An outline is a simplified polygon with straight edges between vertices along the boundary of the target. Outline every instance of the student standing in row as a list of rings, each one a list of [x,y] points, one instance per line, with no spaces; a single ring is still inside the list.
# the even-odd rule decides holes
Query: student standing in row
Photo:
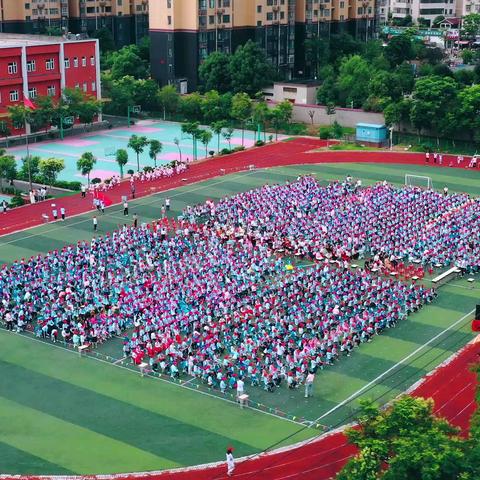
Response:
[[[95,215],[93,218],[93,228],[94,232],[97,231],[98,223],[97,217]]]
[[[128,216],[128,202],[126,201],[124,201],[123,206],[123,212],[124,216]]]

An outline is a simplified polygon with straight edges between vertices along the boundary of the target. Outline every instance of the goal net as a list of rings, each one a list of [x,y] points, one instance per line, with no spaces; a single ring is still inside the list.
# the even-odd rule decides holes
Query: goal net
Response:
[[[405,185],[407,186],[423,188],[428,189],[433,189],[433,185],[431,177],[414,175],[410,174],[406,174],[405,177]]]

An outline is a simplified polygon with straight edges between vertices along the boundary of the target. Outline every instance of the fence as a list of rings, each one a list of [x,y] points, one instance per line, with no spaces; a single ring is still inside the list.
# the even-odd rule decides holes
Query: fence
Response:
[[[462,140],[448,139],[437,137],[426,136],[397,132],[393,132],[393,141],[394,145],[402,144],[409,145],[418,145],[423,146],[424,150],[435,151],[435,150],[450,153],[454,153],[472,155],[476,154],[480,152],[480,144],[472,141]]]

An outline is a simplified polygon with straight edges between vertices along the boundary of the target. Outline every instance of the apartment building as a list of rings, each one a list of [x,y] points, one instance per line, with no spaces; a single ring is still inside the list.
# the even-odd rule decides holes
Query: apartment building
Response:
[[[25,98],[30,98],[34,103],[37,96],[50,96],[58,100],[64,88],[79,88],[87,95],[100,99],[101,95],[99,55],[99,45],[98,40],[67,40],[62,37],[0,33],[0,121],[9,123],[8,114],[8,107],[12,105],[23,104]],[[24,125],[9,125],[9,129],[13,135],[24,133]]]
[[[410,15],[415,23],[420,18],[426,19],[432,25],[435,18],[439,16],[443,16],[447,18],[451,18],[456,16],[457,0],[390,0],[389,12],[393,18],[404,18]],[[480,0],[471,0],[471,3],[476,1]]]
[[[148,8],[149,0],[0,0],[0,32],[40,34],[46,33],[51,29],[59,29],[64,32],[81,33],[92,33],[102,27],[107,28],[112,32],[117,47],[137,42],[142,38],[148,35]]]
[[[75,33],[92,33],[101,28],[107,28],[112,32],[115,42],[118,47],[138,42],[142,38],[148,35],[148,22],[149,0],[69,0],[70,30]]]
[[[151,68],[153,76],[162,84],[177,83],[182,92],[193,91],[198,85],[198,66],[211,53],[216,51],[230,53],[250,39],[254,41],[264,49],[267,57],[283,76],[288,79],[306,75],[304,40],[311,37],[342,31],[347,31],[361,38],[370,38],[375,28],[374,0],[156,0],[150,3]]]
[[[457,0],[456,5],[456,17],[462,17],[468,15],[472,13],[480,14],[480,0]]]
[[[67,30],[69,14],[68,7],[68,0],[0,0],[0,32],[11,33],[45,33],[51,28]]]

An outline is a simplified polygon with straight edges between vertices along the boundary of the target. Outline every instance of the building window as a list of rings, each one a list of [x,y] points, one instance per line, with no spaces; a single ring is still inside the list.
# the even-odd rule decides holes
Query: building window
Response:
[[[73,64],[74,68],[78,67],[78,57],[74,57],[73,62]]]
[[[55,96],[56,90],[55,84],[47,87],[47,95],[50,96]]]
[[[83,56],[82,59],[82,67],[86,67],[87,61],[85,56]]]
[[[215,20],[213,19],[215,18],[214,15],[209,15],[209,23],[210,25],[214,24]]]
[[[257,8],[257,13],[261,13],[262,11],[262,5],[258,5]]]
[[[172,20],[171,16],[167,16],[167,21],[168,25],[171,25],[172,24]]]
[[[92,56],[90,58],[90,65],[93,66],[95,65],[95,58],[96,57]]]
[[[51,59],[46,60],[46,70],[53,70],[55,67],[55,60],[53,58],[49,58]]]
[[[266,17],[267,21],[272,21],[273,19],[273,12],[267,12],[267,16]]]
[[[36,64],[35,60],[28,60],[26,66],[27,64],[27,72],[34,72],[36,69]]]
[[[28,89],[28,95],[29,99],[33,99],[36,98],[38,92],[36,87],[33,87]]]
[[[25,9],[28,10],[30,9],[30,3],[25,3]]]
[[[167,0],[167,8],[171,8],[172,7],[172,3],[171,0]]]
[[[9,92],[9,97],[11,102],[15,102],[19,100],[18,90],[13,90]]]
[[[83,84],[83,91],[86,92],[87,92],[87,84],[85,81]]]
[[[345,8],[345,2],[344,1],[340,1],[340,7],[341,9]]]
[[[223,23],[229,23],[230,21],[230,15],[223,15],[223,20],[222,18]]]
[[[80,88],[80,84],[78,83],[75,84],[75,89],[79,89]]]
[[[8,64],[8,73],[11,74],[16,74],[18,70],[17,62],[12,62]]]
[[[94,93],[96,90],[96,82],[92,82],[91,85],[91,89]]]
[[[122,2],[123,4],[122,0],[117,0],[117,4],[118,6],[122,6]]]
[[[69,58],[65,58],[64,60],[64,64],[65,68],[66,69],[70,68],[70,60]]]

